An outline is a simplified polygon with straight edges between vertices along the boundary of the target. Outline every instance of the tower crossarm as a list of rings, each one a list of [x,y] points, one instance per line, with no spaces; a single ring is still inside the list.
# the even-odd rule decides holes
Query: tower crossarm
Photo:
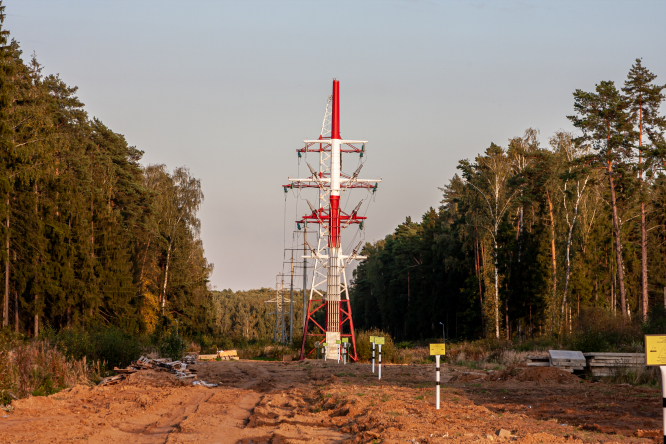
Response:
[[[321,188],[322,186],[329,189],[330,185],[331,179],[327,177],[316,178],[311,177],[307,178],[288,178],[291,184],[282,185],[286,192],[288,189],[311,188]],[[344,189],[373,189],[377,183],[381,182],[383,179],[358,179],[348,178],[347,182],[344,183]]]
[[[316,153],[319,152],[331,152],[331,145],[329,141],[323,140],[319,140],[316,142],[306,142],[305,146],[296,150],[299,156],[302,157],[302,154],[310,152]],[[341,146],[340,151],[342,153],[355,153],[357,154],[364,153],[365,149],[365,143],[362,143],[361,149],[357,147],[350,143],[344,143],[348,141],[342,141],[344,146],[345,147]],[[359,141],[354,143],[360,143]],[[317,144],[320,147],[316,147]]]
[[[321,208],[302,217],[301,221],[295,221],[298,223],[315,223],[327,225],[330,223],[330,212],[326,209]],[[358,216],[355,211],[351,214],[347,214],[341,211],[340,212],[339,219],[341,223],[344,222],[346,227],[350,224],[359,224],[367,218],[366,216]]]

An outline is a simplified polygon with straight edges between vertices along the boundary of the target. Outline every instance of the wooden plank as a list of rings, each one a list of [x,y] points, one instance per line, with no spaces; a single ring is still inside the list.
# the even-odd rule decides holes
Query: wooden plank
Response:
[[[645,353],[601,353],[591,352],[589,353],[584,353],[585,358],[586,357],[601,357],[599,358],[608,357],[628,357],[645,358]]]
[[[237,356],[237,350],[220,350],[217,352],[217,356],[222,357],[227,356],[231,357],[232,356]]]

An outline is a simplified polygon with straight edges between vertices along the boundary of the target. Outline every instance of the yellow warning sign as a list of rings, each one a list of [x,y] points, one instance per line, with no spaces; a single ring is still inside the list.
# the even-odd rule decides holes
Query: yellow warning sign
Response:
[[[384,337],[374,337],[375,343],[375,344],[380,345],[384,345]]]
[[[341,341],[343,343],[347,343],[349,342],[349,338],[342,338]]]
[[[666,335],[645,335],[646,365],[648,366],[661,366],[666,365]]]
[[[370,342],[373,343],[375,342],[375,336],[370,336]]]
[[[443,343],[438,343],[434,344],[430,344],[430,355],[445,355],[445,344]]]
[[[341,341],[340,340],[336,340],[336,344],[341,344]]]

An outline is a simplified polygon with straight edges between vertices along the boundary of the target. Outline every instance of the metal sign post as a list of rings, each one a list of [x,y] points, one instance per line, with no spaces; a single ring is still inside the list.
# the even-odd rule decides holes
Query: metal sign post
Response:
[[[372,373],[374,373],[375,369],[375,338],[374,336],[370,336],[370,341],[372,344]]]
[[[384,337],[375,337],[375,342],[378,346],[379,347],[378,354],[378,380],[381,380],[381,372],[382,352],[382,346],[384,343]]]
[[[666,335],[645,335],[645,346],[646,366],[659,366],[662,380],[662,395],[663,417],[664,443],[666,443]]]
[[[435,355],[436,367],[436,409],[440,409],[440,355],[445,355],[445,344],[430,344],[430,356]]]
[[[347,350],[349,338],[342,338],[341,340],[343,348],[343,364],[346,365],[347,359]]]
[[[337,362],[339,365],[340,360],[341,342],[341,340],[336,340],[337,350]]]
[[[324,359],[326,362],[327,349],[327,345],[329,345],[325,342],[322,342],[321,345],[324,349],[323,356],[324,354]]]

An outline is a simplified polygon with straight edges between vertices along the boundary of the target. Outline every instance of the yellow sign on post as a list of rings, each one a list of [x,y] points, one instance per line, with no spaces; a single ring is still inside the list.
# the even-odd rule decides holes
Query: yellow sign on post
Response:
[[[436,355],[445,355],[445,344],[443,343],[438,343],[434,344],[430,344],[430,354],[431,356]]]
[[[645,335],[645,344],[646,366],[666,366],[666,335]]]
[[[374,337],[375,343],[375,344],[380,345],[384,345],[384,337]]]
[[[342,338],[341,341],[343,343],[347,343],[349,342],[349,338]]]
[[[370,336],[370,342],[373,343],[375,342],[375,336]]]

